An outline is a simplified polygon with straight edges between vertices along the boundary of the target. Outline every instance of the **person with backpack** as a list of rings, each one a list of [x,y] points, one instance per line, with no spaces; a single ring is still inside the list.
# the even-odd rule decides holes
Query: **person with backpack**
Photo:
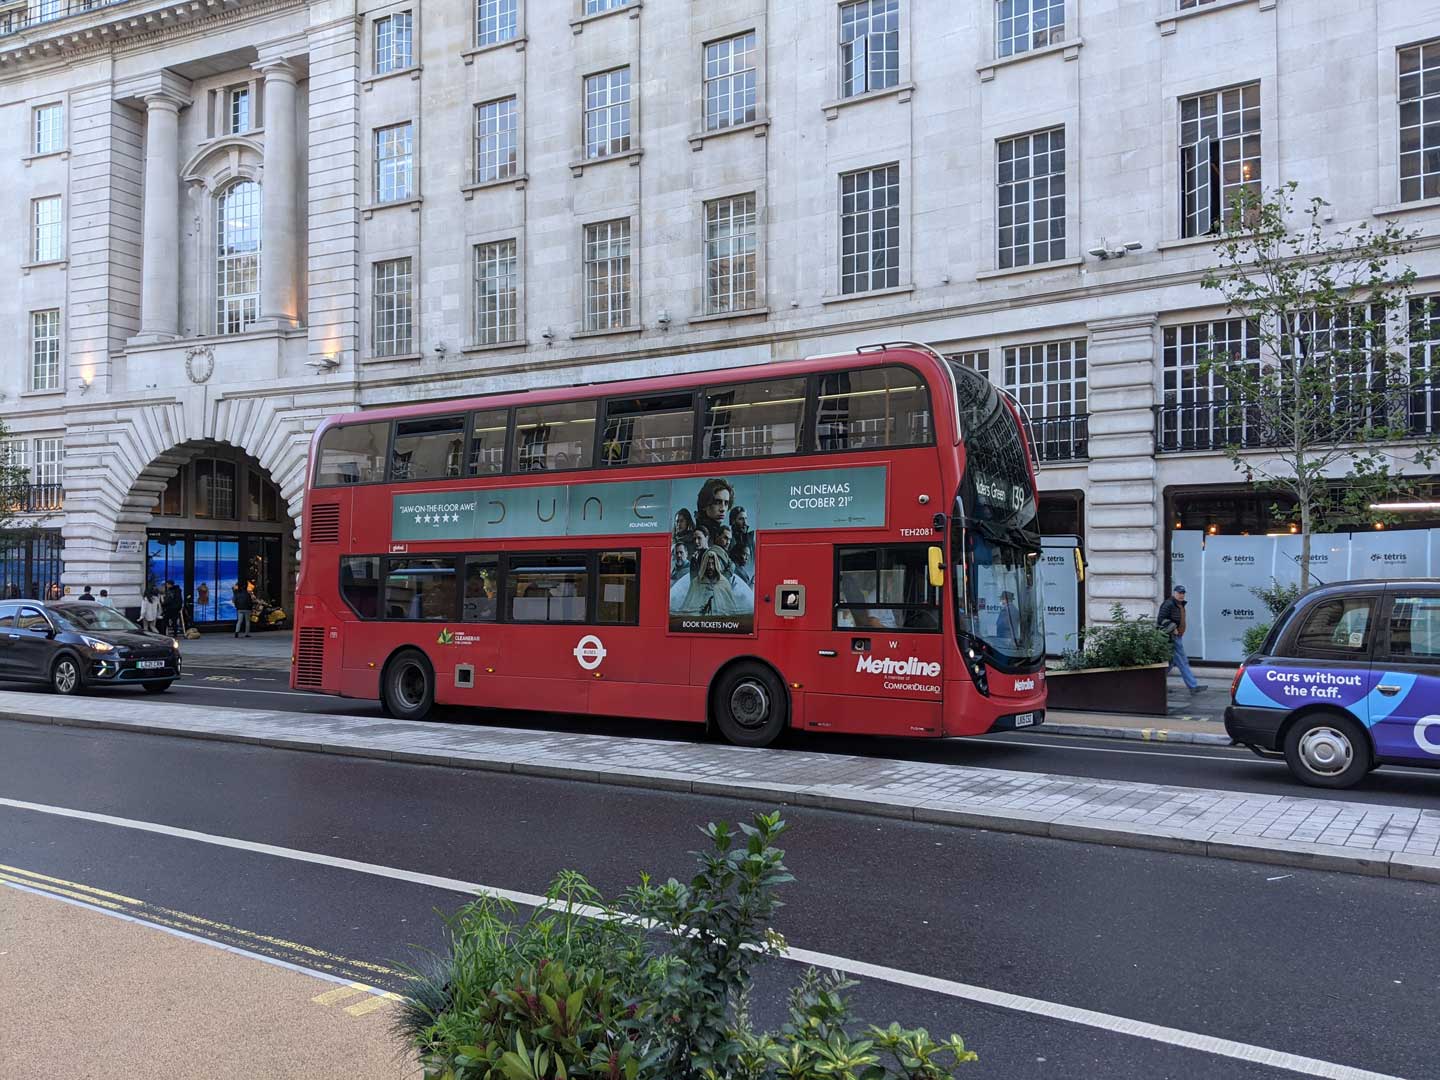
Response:
[[[1172,641],[1172,657],[1168,671],[1177,667],[1185,684],[1192,694],[1198,693],[1201,689],[1190,668],[1182,640],[1186,629],[1186,589],[1184,585],[1175,585],[1171,597],[1163,602],[1157,615],[1157,627],[1168,634]]]
[[[178,636],[181,632],[181,613],[183,606],[183,598],[179,589],[173,581],[167,581],[161,599],[162,612],[164,623],[164,632],[170,634]]]

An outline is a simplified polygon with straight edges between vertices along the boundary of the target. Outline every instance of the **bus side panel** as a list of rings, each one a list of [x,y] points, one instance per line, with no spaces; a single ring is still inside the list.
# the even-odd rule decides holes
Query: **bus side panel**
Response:
[[[589,710],[592,715],[641,718],[698,723],[706,721],[707,696],[705,687],[647,682],[613,682],[598,679],[589,686]]]
[[[803,722],[805,729],[858,734],[921,737],[939,737],[942,732],[942,710],[939,700],[885,700],[811,692],[807,696],[807,714]]]

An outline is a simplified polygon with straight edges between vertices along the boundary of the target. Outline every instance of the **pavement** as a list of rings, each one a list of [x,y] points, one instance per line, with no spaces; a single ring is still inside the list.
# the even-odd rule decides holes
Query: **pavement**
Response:
[[[1256,792],[1222,790],[780,749],[764,750],[568,732],[414,722],[329,714],[171,706],[161,709],[139,700],[107,699],[102,715],[89,700],[0,692],[0,717],[34,723],[136,731],[399,761],[746,799],[764,799],[872,816],[1257,862],[1440,883],[1440,810]]]
[[[130,898],[79,886],[56,891],[52,883],[6,867],[0,879],[11,886],[0,890],[0,1080],[18,1080],[52,1072],[73,1078],[125,1077],[129,1080],[291,1080],[296,1077],[344,1076],[351,1080],[399,1080],[420,1075],[417,1065],[405,1062],[388,1029],[391,997],[210,943],[188,934],[175,934],[122,914]],[[68,892],[70,904],[54,900]]]
[[[1052,710],[1047,713],[1045,731],[1054,734],[1207,745],[1231,745],[1222,724],[1235,667],[1215,667],[1195,671],[1202,692],[1192,695],[1176,675],[1170,679],[1167,716],[1138,716],[1112,713]],[[182,641],[182,653],[187,669],[222,669],[290,671],[292,640],[290,631],[265,631],[248,638],[234,638],[230,633],[211,633]]]

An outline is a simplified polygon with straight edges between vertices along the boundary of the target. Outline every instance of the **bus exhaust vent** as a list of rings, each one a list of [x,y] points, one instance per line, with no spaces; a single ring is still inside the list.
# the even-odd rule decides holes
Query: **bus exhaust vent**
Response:
[[[324,679],[325,627],[302,627],[297,633],[295,686],[303,688],[323,688]]]
[[[320,504],[312,507],[310,513],[309,542],[314,543],[338,543],[340,536],[340,508],[338,504]]]

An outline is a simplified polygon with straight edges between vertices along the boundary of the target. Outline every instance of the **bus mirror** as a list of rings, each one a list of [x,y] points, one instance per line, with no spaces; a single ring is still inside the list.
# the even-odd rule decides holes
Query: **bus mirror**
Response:
[[[1083,583],[1085,579],[1085,562],[1082,549],[1077,546],[1074,550],[1074,558],[1076,577],[1077,581]]]
[[[943,549],[938,546],[929,546],[928,551],[928,569],[930,586],[938,588],[944,586],[944,556]]]
[[[947,522],[946,515],[942,512],[938,512],[933,515],[932,524],[934,531],[941,532],[945,530]]]

